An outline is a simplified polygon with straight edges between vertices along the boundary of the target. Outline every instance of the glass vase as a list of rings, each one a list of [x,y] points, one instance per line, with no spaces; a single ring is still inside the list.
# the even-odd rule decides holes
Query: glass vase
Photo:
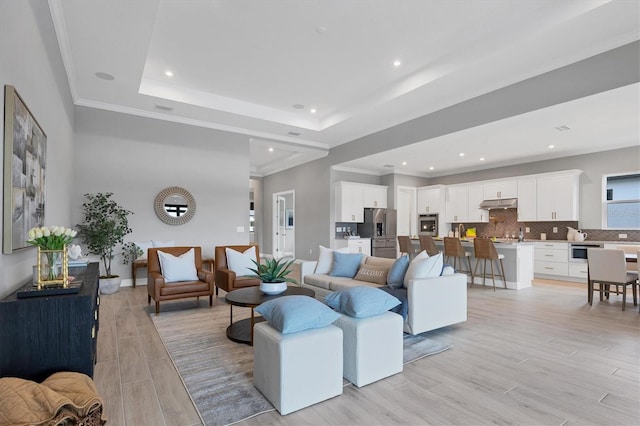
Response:
[[[68,269],[67,250],[65,245],[62,250],[45,250],[38,248],[38,255],[37,272],[38,282],[37,280],[38,289],[40,289],[44,286],[61,286],[64,288],[68,287]]]

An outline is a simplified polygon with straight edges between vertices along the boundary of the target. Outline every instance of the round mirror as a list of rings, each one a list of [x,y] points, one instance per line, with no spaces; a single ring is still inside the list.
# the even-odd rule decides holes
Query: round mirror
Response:
[[[196,207],[196,202],[192,195],[185,189],[178,187],[169,187],[162,191],[156,196],[154,206],[156,214],[162,222],[172,225],[182,225],[192,219],[195,213]]]

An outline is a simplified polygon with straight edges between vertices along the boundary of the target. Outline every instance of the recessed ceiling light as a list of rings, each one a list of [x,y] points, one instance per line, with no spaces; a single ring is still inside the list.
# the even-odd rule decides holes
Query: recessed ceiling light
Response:
[[[304,105],[300,104],[294,104],[291,106],[295,109],[304,109],[305,107]]]
[[[478,160],[483,161],[485,161],[485,159],[486,158],[482,157]]]
[[[430,166],[429,169],[430,170],[434,170],[434,166]]]
[[[393,66],[396,67],[398,67],[402,65],[402,62],[400,60],[396,60],[393,62]]]
[[[402,163],[403,166],[406,166],[407,164],[406,160],[405,162],[404,160]]]
[[[459,155],[461,157],[463,157],[465,155],[462,151]]]
[[[300,133],[298,132],[293,131],[289,131],[288,134],[292,136],[300,136]]]
[[[551,149],[555,148],[555,145],[552,144],[547,146],[549,147],[547,148]]]
[[[173,72],[169,70],[167,70],[166,72],[165,70],[165,75],[169,77],[172,77],[173,76]]]
[[[111,81],[115,79],[116,78],[112,75],[104,72],[96,72],[95,75],[97,77],[104,80]]]
[[[156,104],[155,107],[156,108],[162,110],[168,111],[172,111],[173,109],[173,108],[168,106]]]
[[[314,108],[313,108],[309,110],[311,111],[310,112],[313,114],[314,114],[318,111]]]
[[[273,147],[269,147],[268,150],[270,152],[274,152],[274,148]]]

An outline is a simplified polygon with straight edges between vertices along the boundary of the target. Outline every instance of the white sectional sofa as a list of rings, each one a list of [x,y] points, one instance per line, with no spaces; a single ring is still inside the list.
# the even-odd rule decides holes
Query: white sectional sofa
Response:
[[[467,280],[464,274],[454,273],[453,275],[439,276],[431,278],[410,280],[407,287],[408,314],[404,324],[404,331],[411,334],[417,334],[462,322],[467,321]],[[314,290],[318,299],[323,300],[325,296],[334,291],[340,290],[355,286],[363,286],[382,287],[381,285],[349,278],[332,276],[325,274],[315,274],[317,261],[308,261],[298,260],[295,267],[299,267],[300,286]],[[393,264],[394,259],[385,259],[366,255],[361,264]]]

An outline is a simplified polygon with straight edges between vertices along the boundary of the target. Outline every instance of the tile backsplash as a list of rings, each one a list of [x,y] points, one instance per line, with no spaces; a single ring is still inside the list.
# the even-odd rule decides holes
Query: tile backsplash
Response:
[[[517,222],[517,209],[496,209],[490,211],[490,223],[464,223],[465,229],[471,227],[475,227],[478,236],[499,238],[513,235],[517,236],[521,227],[524,234],[525,239],[540,239],[541,233],[546,233],[547,240],[567,240],[567,227],[578,229],[588,234],[587,240],[598,241],[631,241],[636,242],[640,241],[640,231],[636,230],[612,230],[590,229],[580,229],[578,221],[569,221],[563,222],[559,221],[549,222]],[[620,239],[617,234],[627,234],[627,239]],[[456,229],[457,225],[452,225],[452,231]],[[557,232],[553,232],[554,227],[557,228]],[[528,226],[529,232],[525,232]]]

